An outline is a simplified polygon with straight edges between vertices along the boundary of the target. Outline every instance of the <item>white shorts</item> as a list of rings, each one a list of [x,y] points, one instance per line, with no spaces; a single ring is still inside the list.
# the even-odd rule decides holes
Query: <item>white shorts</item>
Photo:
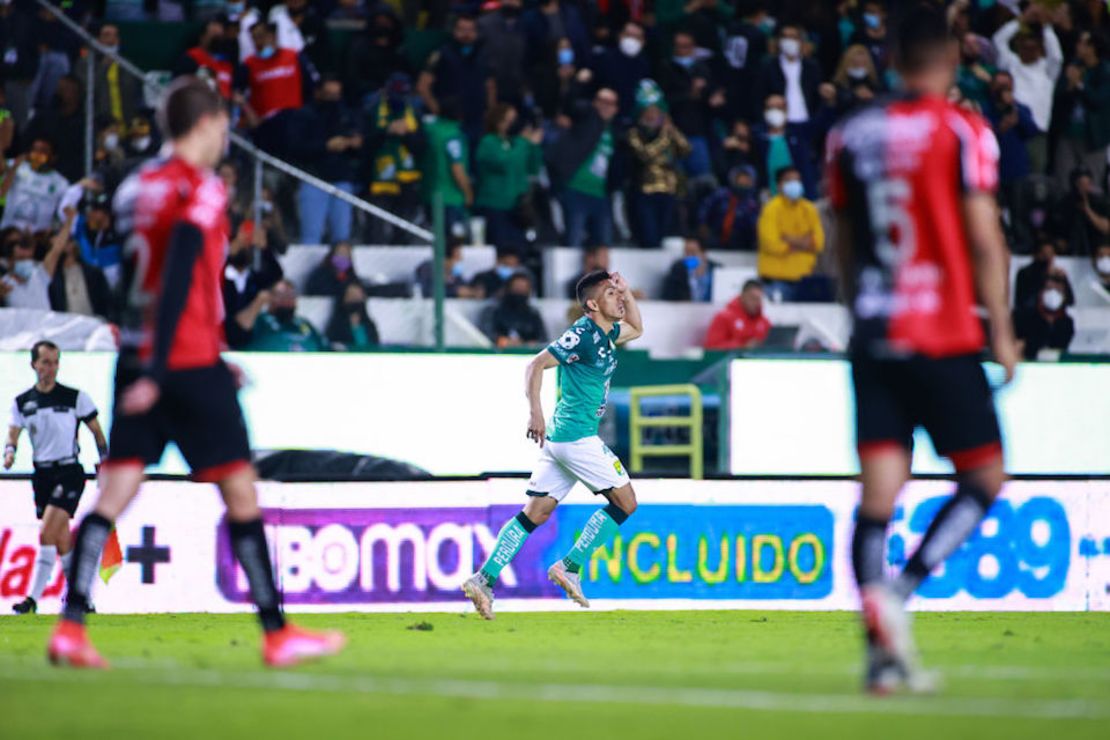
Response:
[[[546,439],[537,465],[529,479],[528,488],[529,495],[545,495],[561,502],[578,480],[594,493],[621,487],[631,482],[623,465],[598,436],[591,436],[571,442],[553,442]]]

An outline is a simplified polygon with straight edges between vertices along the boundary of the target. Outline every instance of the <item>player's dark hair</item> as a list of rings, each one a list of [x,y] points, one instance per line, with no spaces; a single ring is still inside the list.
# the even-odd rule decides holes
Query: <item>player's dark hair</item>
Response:
[[[598,270],[587,273],[576,283],[576,296],[580,305],[587,310],[586,302],[594,297],[596,288],[600,285],[607,283],[611,278],[610,272],[602,270]]]
[[[945,15],[933,6],[922,3],[904,12],[898,20],[893,41],[896,68],[903,73],[913,73],[921,70],[933,62],[953,38],[946,21]]]
[[[166,91],[158,112],[159,124],[164,133],[171,139],[178,139],[187,134],[205,116],[216,114],[225,109],[223,100],[208,84],[195,76],[187,75],[178,78],[171,83]]]
[[[44,348],[50,350],[59,351],[59,347],[56,344],[49,340],[38,340],[32,347],[30,351],[31,352],[32,364],[39,359],[39,351]]]
[[[792,165],[788,165],[779,168],[775,172],[775,183],[780,184],[786,175],[795,174],[800,174],[798,168]]]
[[[256,28],[261,27],[276,37],[278,31],[277,24],[264,20],[258,20],[250,26],[249,33],[253,34],[253,32]]]
[[[743,283],[741,293],[746,292],[752,288],[757,288],[763,291],[764,286],[761,280],[755,279],[749,279]]]

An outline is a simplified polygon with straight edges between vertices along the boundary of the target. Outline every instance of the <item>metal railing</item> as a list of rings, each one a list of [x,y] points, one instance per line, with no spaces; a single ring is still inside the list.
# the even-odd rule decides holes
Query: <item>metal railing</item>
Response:
[[[703,410],[702,395],[699,388],[692,384],[678,384],[674,385],[640,386],[630,388],[630,414],[629,419],[630,441],[630,468],[633,473],[643,473],[645,457],[666,457],[685,456],[689,458],[690,474],[691,479],[702,479],[704,475],[703,456]],[[644,415],[641,405],[642,400],[649,397],[685,397],[688,401],[691,412],[687,415]],[[644,444],[643,431],[648,428],[663,428],[688,429],[687,443],[657,444]]]

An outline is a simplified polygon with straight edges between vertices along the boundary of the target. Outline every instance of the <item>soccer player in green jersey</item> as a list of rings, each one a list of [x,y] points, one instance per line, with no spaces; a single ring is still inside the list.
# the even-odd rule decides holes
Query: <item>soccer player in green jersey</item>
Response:
[[[576,295],[586,314],[531,361],[526,374],[526,394],[531,407],[527,436],[541,447],[540,459],[528,483],[528,501],[521,512],[505,524],[487,561],[461,587],[483,618],[493,619],[493,587],[502,571],[516,556],[531,532],[546,521],[577,480],[609,502],[590,517],[569,553],[549,567],[548,576],[582,607],[590,606],[580,584],[580,571],[595,549],[610,540],[624,521],[636,510],[636,499],[629,477],[619,460],[598,437],[599,422],[604,414],[611,377],[617,366],[615,347],[640,337],[643,331],[641,314],[627,283],[619,274],[597,271],[586,274],[577,284]],[[540,394],[544,370],[560,365],[558,377],[560,397],[549,425],[545,423]]]

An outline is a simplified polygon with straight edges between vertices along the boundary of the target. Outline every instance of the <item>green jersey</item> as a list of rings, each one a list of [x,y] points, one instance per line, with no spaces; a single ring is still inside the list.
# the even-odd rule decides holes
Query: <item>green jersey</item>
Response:
[[[425,120],[426,152],[424,160],[423,175],[425,201],[430,204],[437,190],[442,193],[444,205],[460,207],[465,206],[465,197],[454,178],[450,167],[455,164],[460,164],[466,169],[469,164],[468,144],[460,125],[455,121],[442,118],[432,117]]]
[[[599,423],[605,412],[611,378],[617,366],[616,343],[620,333],[620,325],[616,323],[608,334],[604,334],[595,322],[584,315],[546,349],[559,361],[558,376],[559,399],[547,430],[547,438],[553,442],[571,442],[598,434]]]
[[[594,149],[581,165],[568,182],[568,187],[578,192],[598,198],[605,198],[607,194],[607,181],[610,163],[614,150],[613,137],[611,131],[611,127],[607,126]]]

